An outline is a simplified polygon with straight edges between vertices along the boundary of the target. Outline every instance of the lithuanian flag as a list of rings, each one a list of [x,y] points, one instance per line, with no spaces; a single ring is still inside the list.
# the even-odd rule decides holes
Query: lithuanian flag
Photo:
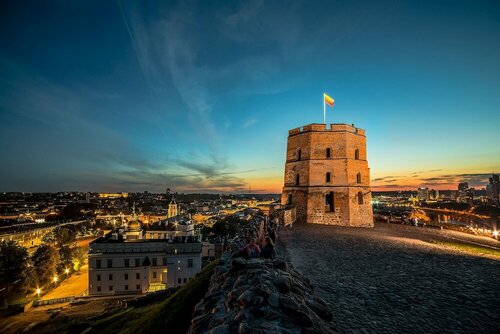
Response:
[[[331,97],[325,93],[324,94],[324,103],[325,103],[331,106],[332,108],[334,105],[335,100]]]

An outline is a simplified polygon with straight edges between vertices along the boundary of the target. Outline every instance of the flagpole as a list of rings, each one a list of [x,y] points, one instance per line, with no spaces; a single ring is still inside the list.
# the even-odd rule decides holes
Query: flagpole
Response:
[[[325,97],[323,97],[323,101],[324,117],[324,124],[326,124],[326,108]]]

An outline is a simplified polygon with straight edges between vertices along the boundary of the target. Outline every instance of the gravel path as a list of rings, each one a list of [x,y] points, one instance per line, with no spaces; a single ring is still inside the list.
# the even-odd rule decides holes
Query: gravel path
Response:
[[[450,237],[482,242],[480,238],[468,235],[399,225],[381,224],[372,229],[338,227],[318,225],[295,226],[293,231],[281,231],[279,235],[282,255],[288,257],[294,267],[310,278],[318,294],[330,303],[339,331],[345,333],[498,333],[500,329],[500,259],[485,258],[455,251],[428,243],[433,240],[446,240]],[[482,240],[486,243],[496,245],[496,241]]]

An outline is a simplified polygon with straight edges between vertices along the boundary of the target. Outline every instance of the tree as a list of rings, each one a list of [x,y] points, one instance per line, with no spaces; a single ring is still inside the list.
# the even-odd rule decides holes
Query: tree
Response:
[[[56,243],[56,239],[54,230],[52,230],[48,232],[42,237],[42,240],[43,242],[48,244],[52,244]]]
[[[63,218],[58,214],[50,214],[46,216],[45,221],[48,222],[56,222],[61,220]]]
[[[78,247],[80,248],[75,248],[73,251],[72,261],[73,263],[73,267],[75,271],[79,271],[81,267],[84,263],[87,253],[84,248]]]
[[[72,264],[73,253],[74,251],[70,247],[66,246],[63,245],[59,250],[59,254],[60,260],[58,267],[58,271],[61,272],[67,268],[71,268]]]
[[[68,243],[74,242],[76,240],[76,236],[77,232],[73,226],[65,226],[63,227],[57,227],[54,231],[54,233],[55,239],[58,245],[62,246]]]
[[[73,203],[75,204],[70,204],[63,208],[61,212],[61,216],[65,219],[72,220],[76,220],[82,216],[81,207],[79,204]]]
[[[48,283],[57,272],[57,267],[60,259],[59,254],[56,249],[49,245],[43,244],[37,248],[32,257],[32,260],[34,268],[39,284],[43,284]]]
[[[234,217],[229,217],[216,221],[212,228],[212,233],[217,237],[221,236],[234,237],[241,230],[241,226],[243,222],[241,219]]]
[[[10,240],[8,241],[4,241],[0,243],[0,285],[9,291],[13,288],[19,291],[25,291],[29,286],[31,275],[29,275],[31,266],[30,265],[30,259],[27,250],[23,247],[18,245],[15,241]]]

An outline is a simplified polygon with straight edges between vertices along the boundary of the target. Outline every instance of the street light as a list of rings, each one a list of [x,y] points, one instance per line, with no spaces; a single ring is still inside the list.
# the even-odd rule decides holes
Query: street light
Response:
[[[69,270],[67,267],[65,270],[66,275],[68,275],[69,271]]]
[[[38,296],[39,299],[40,297],[41,289],[39,288],[36,289],[36,293]]]
[[[58,280],[58,279],[57,275],[54,275],[53,280],[54,284],[56,284]]]

